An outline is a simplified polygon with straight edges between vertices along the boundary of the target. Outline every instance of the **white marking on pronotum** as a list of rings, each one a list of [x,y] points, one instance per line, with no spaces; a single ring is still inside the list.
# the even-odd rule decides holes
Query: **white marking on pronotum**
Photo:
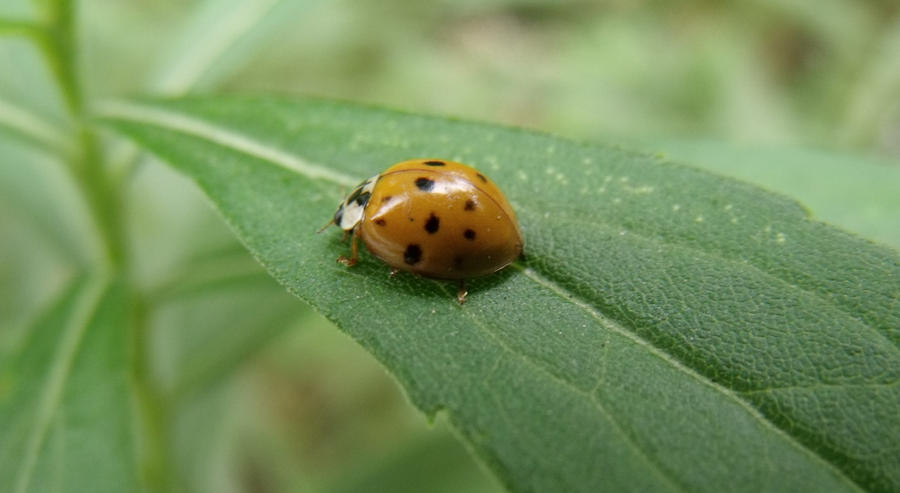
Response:
[[[324,166],[311,163],[295,155],[237,132],[191,116],[165,109],[156,108],[123,101],[108,101],[95,107],[95,113],[101,116],[149,124],[180,131],[247,154],[272,163],[314,179],[322,179],[348,187],[354,187],[362,180],[331,170]]]

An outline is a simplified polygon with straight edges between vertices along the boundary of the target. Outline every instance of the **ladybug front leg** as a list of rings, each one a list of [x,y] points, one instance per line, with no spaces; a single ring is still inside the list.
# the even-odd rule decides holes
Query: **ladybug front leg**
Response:
[[[338,257],[337,261],[349,267],[356,265],[358,258],[358,237],[354,228],[350,233],[351,237],[351,257],[349,258],[342,256]]]

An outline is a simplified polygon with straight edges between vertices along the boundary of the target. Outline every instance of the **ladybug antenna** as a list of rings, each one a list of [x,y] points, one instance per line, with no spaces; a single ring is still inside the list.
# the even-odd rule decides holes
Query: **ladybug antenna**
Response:
[[[335,224],[333,217],[329,222],[316,232],[316,234],[317,234],[321,233],[334,224]]]

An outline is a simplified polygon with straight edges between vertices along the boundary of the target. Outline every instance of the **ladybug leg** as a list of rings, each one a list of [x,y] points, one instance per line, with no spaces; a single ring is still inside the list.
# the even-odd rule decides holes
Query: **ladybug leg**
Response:
[[[397,268],[392,268],[389,275],[390,278],[394,278],[399,271],[399,269]]]
[[[458,301],[461,305],[465,303],[468,292],[466,288],[464,279],[460,279],[458,284],[458,288],[457,297]]]
[[[355,234],[355,230],[354,230],[348,234],[351,234],[351,257],[349,258],[342,256],[338,257],[337,261],[349,267],[356,265],[358,258],[358,236]],[[349,232],[345,231],[345,235]]]

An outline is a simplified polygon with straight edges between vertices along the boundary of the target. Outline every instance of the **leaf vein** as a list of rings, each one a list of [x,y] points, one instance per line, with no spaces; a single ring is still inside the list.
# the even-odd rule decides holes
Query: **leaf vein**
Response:
[[[80,300],[63,333],[39,403],[35,413],[35,422],[30,432],[22,463],[19,469],[15,491],[21,493],[27,491],[39,453],[59,407],[65,384],[69,376],[83,337],[91,320],[99,306],[107,285],[106,279],[100,278],[89,282],[81,296]]]
[[[685,365],[638,335],[620,326],[598,312],[590,304],[571,293],[552,281],[545,278],[530,268],[514,263],[512,267],[520,271],[535,282],[564,299],[573,303],[586,312],[608,330],[615,332],[648,350],[652,354],[693,379],[712,388],[744,409],[753,417],[772,432],[782,436],[790,443],[815,460],[819,461],[848,483],[861,492],[861,487],[854,482],[841,470],[791,435],[768,420],[754,406],[738,396],[734,391],[707,379],[690,367]]]
[[[687,488],[678,483],[671,473],[658,462],[648,455],[636,440],[634,436],[626,431],[619,421],[610,413],[596,396],[571,382],[557,375],[526,354],[513,349],[486,325],[470,310],[462,310],[465,315],[485,334],[491,339],[504,351],[518,358],[529,366],[560,384],[561,386],[570,390],[585,398],[592,403],[594,408],[600,412],[629,445],[662,479],[676,490],[689,491]],[[436,281],[440,289],[446,293],[448,300],[453,298],[443,283]]]

